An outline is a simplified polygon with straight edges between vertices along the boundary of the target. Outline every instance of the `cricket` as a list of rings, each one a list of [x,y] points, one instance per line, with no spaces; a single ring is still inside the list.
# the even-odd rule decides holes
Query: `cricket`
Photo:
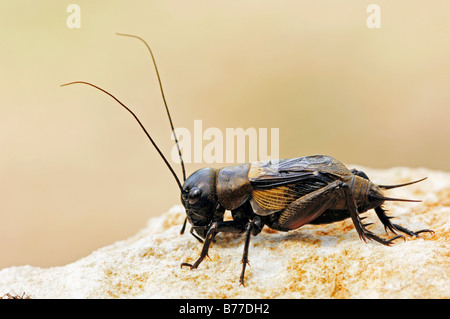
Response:
[[[135,38],[144,43],[150,53],[180,160],[182,175],[182,179],[178,177],[169,162],[134,112],[109,92],[89,82],[77,81],[61,85],[85,84],[99,90],[112,98],[132,115],[146,135],[170,171],[179,187],[181,202],[185,209],[186,216],[180,232],[184,234],[188,221],[191,226],[190,232],[203,246],[199,257],[193,264],[184,262],[180,266],[192,269],[198,268],[208,253],[211,244],[218,233],[237,233],[245,236],[242,258],[242,269],[239,279],[240,285],[244,285],[245,270],[248,262],[250,238],[259,234],[265,226],[278,231],[287,232],[308,224],[319,225],[333,223],[350,218],[360,239],[366,242],[371,240],[390,247],[396,239],[406,239],[401,233],[417,237],[421,233],[435,233],[430,229],[412,231],[400,225],[392,223],[383,206],[386,201],[421,202],[416,200],[387,197],[383,191],[422,182],[425,178],[397,185],[378,185],[372,182],[364,172],[348,168],[335,158],[325,155],[318,155],[286,159],[260,161],[225,167],[218,169],[208,167],[197,170],[187,177],[181,151],[164,93],[159,71],[152,51],[145,40],[135,35],[116,33],[120,36]],[[393,234],[392,238],[385,239],[370,231],[360,215],[373,209],[386,231]],[[232,220],[224,220],[225,211],[231,211]]]

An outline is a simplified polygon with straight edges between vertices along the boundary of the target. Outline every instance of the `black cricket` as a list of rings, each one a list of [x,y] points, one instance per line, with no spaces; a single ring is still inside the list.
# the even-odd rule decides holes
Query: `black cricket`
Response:
[[[401,201],[418,202],[420,201],[385,197],[383,190],[410,185],[426,179],[395,185],[375,185],[364,172],[353,169],[349,170],[344,164],[329,156],[319,155],[288,159],[265,161],[227,167],[219,169],[205,168],[196,171],[186,179],[185,167],[164,93],[155,59],[149,46],[142,38],[133,35],[116,33],[119,35],[138,39],[145,44],[151,56],[156,72],[162,96],[179,154],[183,176],[183,185],[171,166],[136,115],[126,106],[110,93],[88,82],[80,81],[66,83],[61,86],[76,84],[87,84],[109,95],[130,113],[137,121],[173,175],[180,189],[182,202],[187,214],[180,234],[184,233],[187,221],[192,225],[190,232],[203,246],[201,253],[194,264],[182,263],[181,267],[197,268],[207,255],[211,243],[219,232],[245,234],[245,241],[242,259],[242,270],[239,281],[243,286],[246,266],[249,262],[248,257],[250,238],[259,234],[265,225],[277,231],[288,231],[296,229],[306,224],[327,224],[351,218],[359,237],[366,242],[369,239],[388,246],[392,244],[394,240],[405,237],[396,233],[398,231],[414,237],[423,232],[435,233],[429,229],[413,231],[391,222],[382,206],[385,201]],[[381,238],[366,228],[369,224],[361,223],[364,218],[359,215],[373,208],[387,231],[391,231],[395,236],[388,239]],[[232,220],[223,221],[225,210],[231,211]]]

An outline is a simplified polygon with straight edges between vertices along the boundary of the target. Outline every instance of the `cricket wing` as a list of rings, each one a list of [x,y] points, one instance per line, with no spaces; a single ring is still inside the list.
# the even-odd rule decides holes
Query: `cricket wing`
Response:
[[[248,175],[252,188],[252,196],[250,202],[255,213],[263,216],[272,214],[283,209],[297,199],[318,189],[323,187],[332,181],[336,179],[335,175],[327,171],[319,171],[319,164],[328,162],[329,157],[322,156],[318,157],[297,158],[273,161],[256,162],[251,164]]]

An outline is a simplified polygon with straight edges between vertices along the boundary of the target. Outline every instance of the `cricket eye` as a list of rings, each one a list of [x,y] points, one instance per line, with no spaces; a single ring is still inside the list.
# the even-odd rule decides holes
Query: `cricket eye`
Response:
[[[189,198],[188,200],[190,205],[194,204],[200,199],[201,195],[201,191],[198,187],[194,187],[190,190],[189,194]]]

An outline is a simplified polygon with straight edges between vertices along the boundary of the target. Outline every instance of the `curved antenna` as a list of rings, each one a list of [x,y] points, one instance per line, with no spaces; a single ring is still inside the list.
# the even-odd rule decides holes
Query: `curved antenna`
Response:
[[[71,83],[62,84],[61,87],[62,87],[75,84],[85,84],[93,87],[97,89],[110,96],[111,97],[130,113],[136,120],[149,139],[171,172],[175,179],[181,191],[182,189],[182,185],[179,180],[173,169],[163,154],[149,134],[141,122],[135,114],[124,104],[114,96],[110,93],[103,89],[95,85],[88,82],[80,81],[69,82]]]
[[[169,120],[171,128],[176,144],[181,164],[183,176],[183,181],[187,180],[186,179],[186,176],[184,163],[179,145],[179,143],[176,135],[171,117],[163,89],[161,80],[156,62],[152,51],[150,47],[145,40],[138,36],[134,35],[127,34],[121,33],[116,33],[116,35],[128,37],[135,38],[143,42],[147,48],[151,56],[156,73],[158,80],[161,93],[164,103]]]

